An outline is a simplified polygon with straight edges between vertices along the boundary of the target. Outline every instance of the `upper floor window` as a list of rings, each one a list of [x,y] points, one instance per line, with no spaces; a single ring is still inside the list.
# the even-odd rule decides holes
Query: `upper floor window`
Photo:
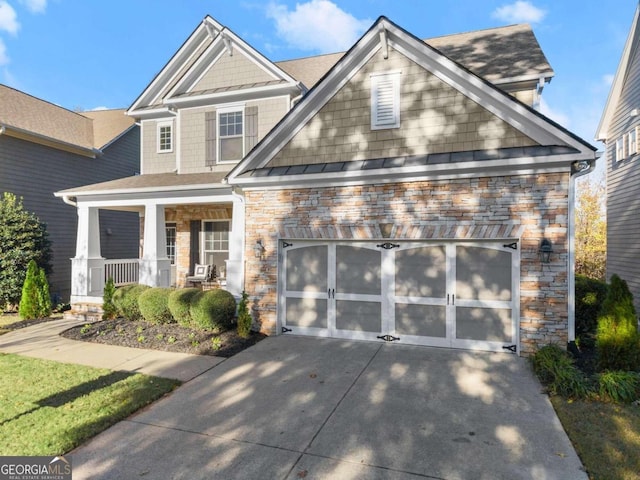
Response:
[[[165,153],[172,152],[173,150],[172,122],[162,122],[158,123],[157,134],[157,149],[158,153]]]
[[[624,137],[621,137],[616,140],[615,149],[615,157],[616,161],[620,161],[624,159],[625,155],[624,148]]]
[[[205,166],[213,166],[219,163],[239,162],[257,143],[258,133],[258,106],[226,106],[214,111],[205,112],[206,157]]]
[[[637,138],[637,127],[635,127],[627,134],[628,154],[630,155],[634,155],[638,153]]]
[[[219,122],[219,162],[240,161],[243,156],[243,110],[230,112],[219,113],[218,124]]]
[[[371,129],[387,129],[400,127],[400,71],[371,74]]]

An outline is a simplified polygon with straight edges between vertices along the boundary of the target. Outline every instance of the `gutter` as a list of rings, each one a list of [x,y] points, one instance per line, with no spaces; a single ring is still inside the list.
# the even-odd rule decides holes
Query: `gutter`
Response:
[[[67,195],[63,195],[62,198],[63,202],[66,204],[77,208],[77,199],[78,198]],[[71,199],[74,198],[74,200]]]
[[[34,132],[4,124],[0,124],[0,134],[5,134],[23,140],[29,141],[60,150],[92,158],[96,158],[104,154],[101,150],[94,147],[84,147]]]

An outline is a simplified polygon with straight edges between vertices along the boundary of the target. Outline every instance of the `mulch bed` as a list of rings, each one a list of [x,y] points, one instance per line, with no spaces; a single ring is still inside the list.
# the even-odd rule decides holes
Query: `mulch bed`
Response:
[[[240,337],[234,329],[217,334],[209,331],[194,330],[175,324],[152,325],[144,321],[131,321],[120,318],[112,320],[106,320],[74,327],[62,333],[63,337],[76,340],[129,347],[223,357],[229,357],[264,339],[266,335],[254,332],[246,339]]]

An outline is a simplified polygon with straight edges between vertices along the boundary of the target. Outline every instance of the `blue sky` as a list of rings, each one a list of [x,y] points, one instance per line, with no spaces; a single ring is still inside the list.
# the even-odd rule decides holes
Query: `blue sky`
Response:
[[[556,74],[543,93],[543,112],[588,141],[592,141],[631,23],[638,0],[616,0],[608,3],[586,0],[457,0],[448,2],[420,0],[277,0],[262,2],[243,0],[228,2],[208,0],[0,0],[0,82],[72,110],[127,107],[132,103],[207,14],[231,29],[272,60],[290,59],[346,49],[382,14],[420,38],[425,38],[522,22],[530,23]]]

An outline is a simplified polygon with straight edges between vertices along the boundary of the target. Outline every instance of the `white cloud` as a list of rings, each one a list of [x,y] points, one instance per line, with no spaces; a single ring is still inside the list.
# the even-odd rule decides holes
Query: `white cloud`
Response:
[[[6,51],[6,47],[2,39],[0,37],[0,66],[5,65],[9,63],[9,58]]]
[[[105,106],[100,106],[90,109],[90,111],[98,111],[109,110],[109,108]]]
[[[366,29],[371,25],[372,21],[368,19],[361,20],[342,10],[335,4],[328,0],[311,0],[305,3],[297,3],[294,10],[290,11],[287,6],[273,2],[267,6],[267,16],[275,20],[278,35],[292,46],[304,50],[310,50],[324,53],[340,51],[350,48]]]
[[[13,7],[4,0],[0,0],[0,29],[12,34],[16,34],[20,27],[20,25],[17,20],[17,15]]]
[[[519,0],[514,3],[499,7],[492,13],[492,17],[510,23],[521,23],[525,22],[530,23],[539,23],[545,16],[547,12],[532,5],[529,1],[523,0]]]
[[[550,107],[542,96],[540,99],[540,112],[544,115],[548,117],[556,122],[565,128],[569,128],[570,124],[570,120],[568,115],[564,113],[559,110],[554,109]]]
[[[46,9],[47,4],[47,0],[20,0],[20,4],[26,5],[27,9],[32,13],[44,13]]]
[[[605,74],[604,76],[603,74],[602,80],[605,86],[607,87],[611,87],[613,83],[615,76],[614,74]]]

